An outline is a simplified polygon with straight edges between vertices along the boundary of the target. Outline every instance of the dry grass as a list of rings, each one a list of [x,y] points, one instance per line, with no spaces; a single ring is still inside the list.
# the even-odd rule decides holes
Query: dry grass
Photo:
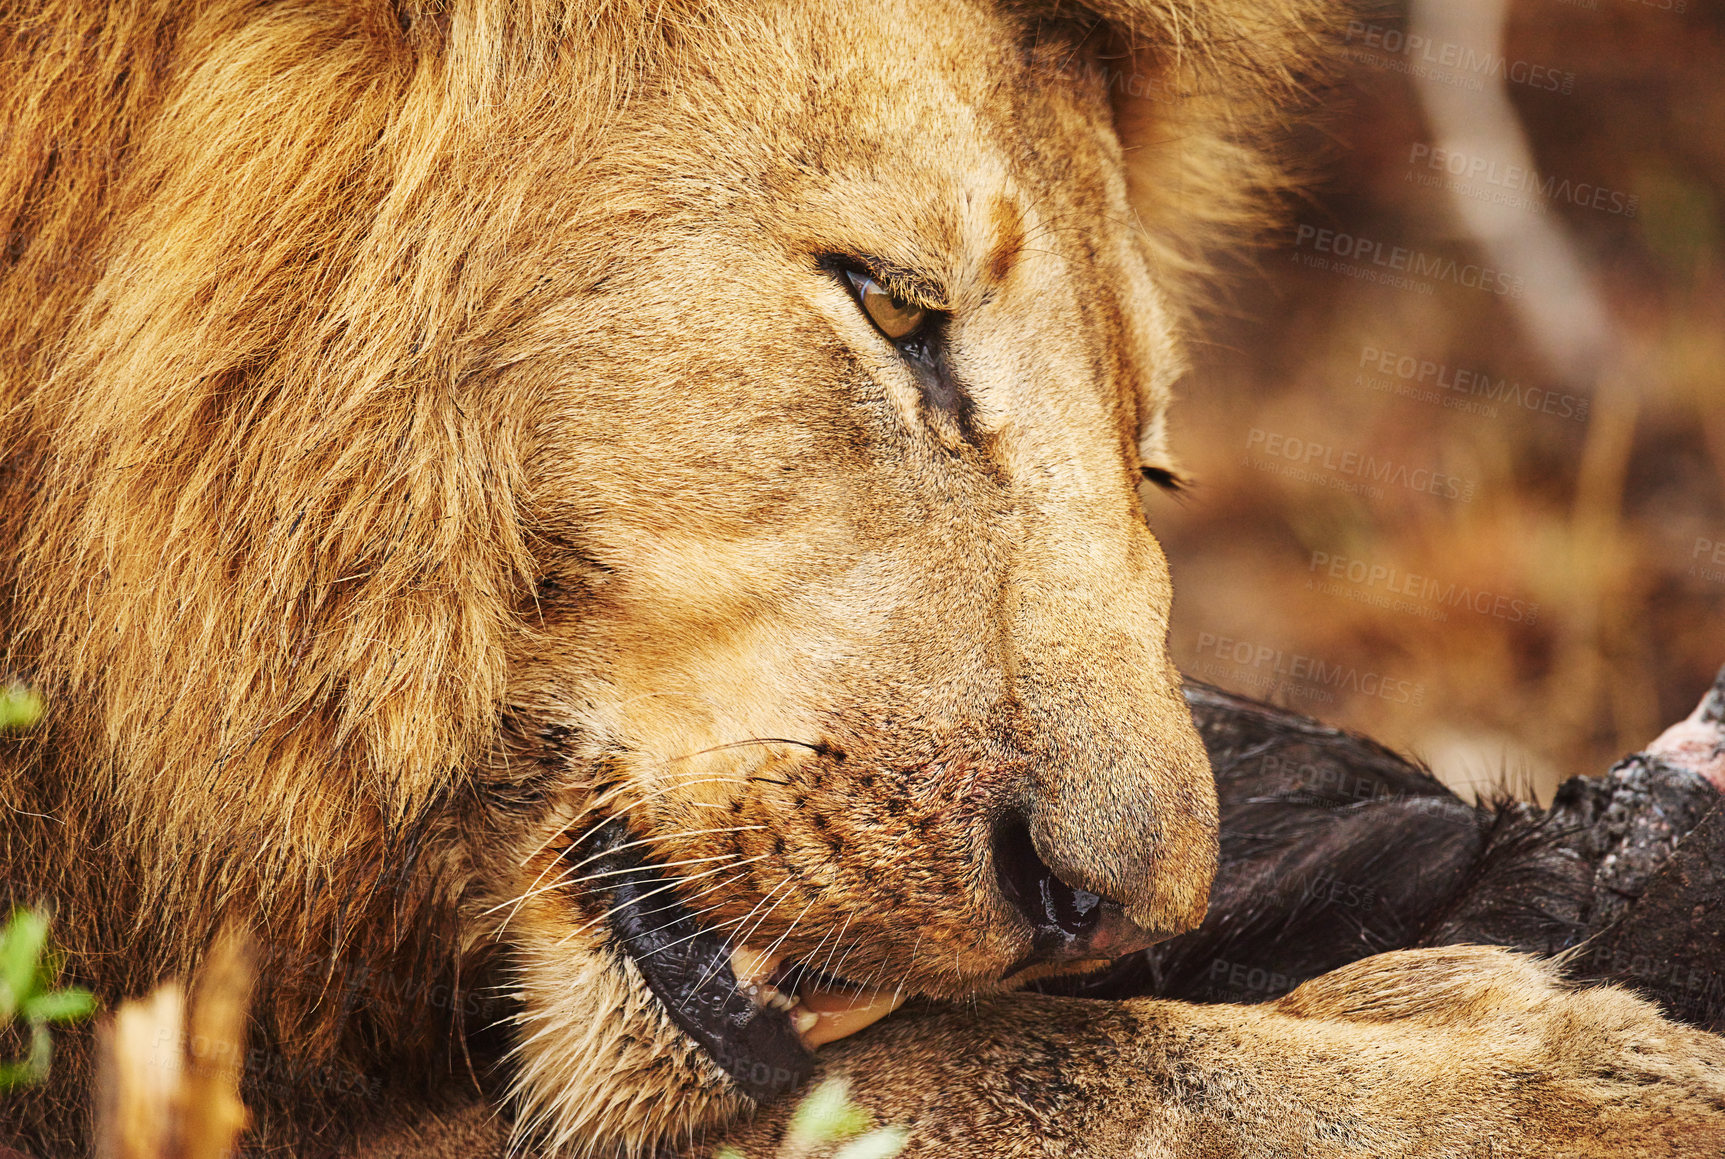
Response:
[[[166,982],[146,997],[123,1004],[101,1031],[101,1071],[98,1086],[98,1155],[103,1159],[224,1159],[233,1153],[250,1118],[238,1092],[244,1057],[247,1013],[255,972],[250,941],[229,930],[212,947],[189,1001],[179,982]]]

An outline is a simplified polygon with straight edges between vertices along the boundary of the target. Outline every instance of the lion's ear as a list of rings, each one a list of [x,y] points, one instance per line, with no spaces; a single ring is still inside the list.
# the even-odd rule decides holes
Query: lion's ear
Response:
[[[1274,206],[1296,183],[1285,152],[1289,132],[1312,107],[1314,84],[1331,70],[1331,55],[1352,10],[1347,0],[1237,0],[1231,3],[1191,3],[1187,0],[1091,0],[1085,7],[1105,22],[1092,45],[1114,109],[1117,132],[1125,149],[1133,204],[1147,232],[1159,273],[1168,283],[1184,283],[1176,300],[1192,300],[1193,284],[1211,275],[1216,256],[1252,237],[1275,220]]]

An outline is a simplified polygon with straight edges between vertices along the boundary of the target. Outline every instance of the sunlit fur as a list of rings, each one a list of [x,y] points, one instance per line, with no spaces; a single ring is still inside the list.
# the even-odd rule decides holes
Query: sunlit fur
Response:
[[[352,1124],[293,1104],[339,1098],[297,1078],[309,1065],[392,1079],[447,1068],[487,979],[515,1026],[509,1065],[522,1140],[609,1154],[721,1129],[745,1104],[670,1022],[607,932],[605,891],[570,846],[605,818],[620,818],[713,929],[865,981],[936,997],[989,994],[1029,941],[993,882],[989,825],[1016,809],[1061,877],[1120,900],[1142,925],[1177,931],[1202,917],[1215,854],[1214,788],[1165,648],[1171,585],[1135,496],[1141,468],[1170,470],[1164,421],[1195,274],[1223,239],[1253,225],[1279,179],[1260,146],[1332,15],[1316,0],[1077,7],[964,0],[373,3],[69,2],[0,5],[1,436],[7,674],[39,685],[50,708],[42,728],[4,744],[0,853],[14,900],[51,899],[77,972],[111,997],[192,966],[224,919],[241,918],[261,939],[255,1138],[314,1154]],[[922,306],[950,313],[952,360],[970,409],[938,409],[848,296],[829,261],[870,256],[925,279]],[[76,1129],[76,1112],[36,1107],[50,1151]]]
[[[1725,1145],[1725,1040],[1663,1019],[1652,1005],[1614,987],[1580,989],[1564,983],[1551,965],[1493,947],[1453,946],[1378,954],[1316,978],[1276,1001],[1250,1006],[994,998],[969,1009],[933,1009],[888,1021],[876,1032],[838,1045],[826,1063],[831,1070],[873,1076],[863,1102],[883,1121],[908,1125],[914,1140],[905,1159],[991,1159],[1004,1154],[1080,1159],[1323,1157],[1517,1156],[1532,1159],[1713,1159]],[[730,1140],[746,1154],[765,1153],[783,1129],[789,1108],[774,1108]],[[976,1042],[966,1055],[924,1050],[920,1044],[944,1039]]]

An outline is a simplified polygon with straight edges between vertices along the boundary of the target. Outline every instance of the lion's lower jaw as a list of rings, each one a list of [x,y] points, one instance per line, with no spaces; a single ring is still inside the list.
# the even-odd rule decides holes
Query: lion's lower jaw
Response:
[[[516,1137],[524,1153],[579,1159],[646,1154],[663,1142],[693,1137],[725,1124],[750,1106],[719,1067],[675,1026],[632,962],[610,950],[597,932],[557,933],[514,926],[523,1012],[517,1029],[511,1097],[517,1112]]]

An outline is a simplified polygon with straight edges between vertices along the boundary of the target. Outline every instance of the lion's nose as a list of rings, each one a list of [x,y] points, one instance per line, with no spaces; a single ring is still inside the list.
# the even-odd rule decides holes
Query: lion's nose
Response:
[[[1032,928],[1031,950],[1007,971],[1009,976],[1031,965],[1089,959],[1114,959],[1145,948],[1172,935],[1174,931],[1143,929],[1126,916],[1124,904],[1065,882],[1039,855],[1025,818],[1013,812],[998,822],[993,833],[992,852],[999,886],[1004,896]]]

